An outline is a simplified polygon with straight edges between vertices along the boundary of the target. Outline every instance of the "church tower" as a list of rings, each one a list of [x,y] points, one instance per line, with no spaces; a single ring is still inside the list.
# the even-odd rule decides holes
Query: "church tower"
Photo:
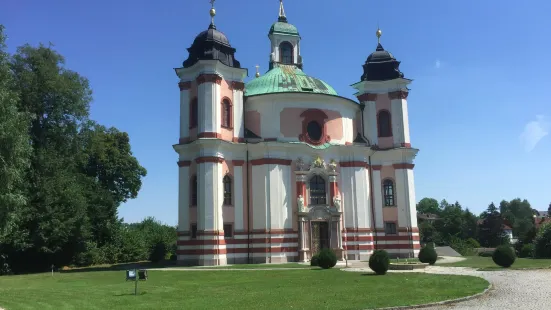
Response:
[[[274,66],[274,64],[294,65],[301,69],[302,69],[302,58],[300,54],[300,40],[301,38],[296,27],[288,22],[283,5],[283,0],[280,0],[280,4],[278,21],[272,25],[268,34],[271,44],[271,50],[269,66],[270,71]]]
[[[375,197],[376,218],[375,223],[377,236],[383,235],[387,236],[390,232],[394,232],[409,239],[407,245],[401,246],[400,255],[405,257],[415,255],[419,250],[419,235],[417,226],[416,207],[413,167],[413,160],[419,151],[411,146],[409,127],[407,98],[409,91],[408,86],[412,80],[404,78],[404,74],[399,69],[400,61],[396,60],[392,54],[384,49],[380,41],[382,32],[379,28],[376,33],[379,42],[374,53],[369,55],[363,67],[363,72],[360,82],[352,85],[357,91],[356,95],[361,105],[364,135],[374,151],[372,159],[373,192],[383,194]]]
[[[214,21],[215,14],[214,0],[211,0],[212,7],[210,11],[211,21],[208,29],[197,35],[188,51],[190,56],[183,62],[183,66],[174,70],[179,78],[180,100],[180,122],[179,143],[173,147],[179,153],[179,217],[178,224],[179,244],[185,244],[186,249],[179,250],[178,260],[186,264],[213,265],[226,264],[226,255],[218,250],[224,242],[224,229],[223,208],[225,204],[223,179],[228,172],[221,145],[231,143],[239,144],[244,140],[243,103],[244,80],[248,71],[242,68],[235,56],[236,49],[231,46],[227,37],[216,28]]]

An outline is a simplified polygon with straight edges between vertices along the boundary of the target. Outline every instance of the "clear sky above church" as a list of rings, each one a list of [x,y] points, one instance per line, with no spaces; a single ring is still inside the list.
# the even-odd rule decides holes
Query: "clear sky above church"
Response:
[[[415,170],[417,200],[427,196],[459,202],[477,213],[485,209],[490,202],[519,197],[528,199],[535,209],[546,210],[551,198],[551,136],[551,108],[549,96],[551,66],[549,38],[551,2],[543,0],[520,1],[445,1],[285,0],[285,8],[289,21],[297,26],[302,36],[301,48],[305,72],[328,82],[343,96],[352,98],[353,90],[349,85],[359,80],[366,57],[375,49],[377,22],[383,31],[381,42],[400,61],[405,77],[414,79],[408,100],[413,147],[419,148]],[[121,207],[120,214],[127,221],[138,221],[150,215],[170,224],[177,223],[177,155],[171,146],[178,141],[179,89],[173,68],[181,65],[195,36],[208,27],[210,5],[207,0],[121,1],[73,1],[3,0],[0,9],[0,22],[6,26],[10,51],[25,43],[53,42],[57,50],[66,57],[68,67],[89,78],[95,94],[90,116],[101,123],[129,132],[134,153],[149,171],[138,198]],[[243,66],[249,68],[249,79],[254,77],[254,66],[258,64],[262,73],[267,70],[269,57],[268,29],[277,18],[279,1],[275,0],[217,0],[216,24],[237,50],[236,56]]]

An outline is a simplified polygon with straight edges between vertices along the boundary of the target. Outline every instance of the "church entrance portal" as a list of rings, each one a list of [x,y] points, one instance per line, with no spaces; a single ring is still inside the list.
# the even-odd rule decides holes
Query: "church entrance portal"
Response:
[[[312,225],[312,251],[313,255],[319,253],[321,249],[328,248],[330,247],[329,236],[329,227],[328,222],[315,221],[311,223]]]

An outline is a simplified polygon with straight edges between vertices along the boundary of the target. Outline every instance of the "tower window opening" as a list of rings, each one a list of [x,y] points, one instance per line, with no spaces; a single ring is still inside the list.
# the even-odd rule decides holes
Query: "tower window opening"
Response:
[[[280,45],[280,59],[281,63],[289,65],[293,64],[293,46],[288,42],[282,42]]]

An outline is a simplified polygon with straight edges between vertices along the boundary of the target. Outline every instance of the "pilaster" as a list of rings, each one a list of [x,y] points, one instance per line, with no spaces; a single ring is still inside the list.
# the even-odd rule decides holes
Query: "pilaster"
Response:
[[[221,107],[220,103],[221,99],[221,91],[220,87],[222,79],[219,75],[213,74],[202,74],[197,78],[198,90],[198,138],[209,138],[220,137],[220,131],[221,125],[220,123]]]
[[[189,122],[190,114],[189,116],[190,106],[190,95],[191,81],[179,82],[180,96],[180,124],[179,137],[180,141],[188,137],[189,137]]]
[[[227,264],[226,253],[223,231],[223,198],[222,175],[223,171],[222,166],[223,158],[217,157],[201,157],[196,159],[197,166],[198,186],[198,194],[197,221],[198,225],[197,230],[198,239],[205,240],[200,246],[200,251],[202,254],[200,257],[200,265],[223,265]]]
[[[375,229],[384,229],[383,213],[382,184],[380,166],[376,168],[372,165],[372,174],[374,205],[373,207],[375,211]]]
[[[389,92],[389,98],[391,102],[392,132],[393,132],[394,145],[397,147],[403,146],[404,147],[411,147],[410,141],[409,130],[408,113],[407,100],[408,92],[400,90],[400,91]]]
[[[357,97],[360,102],[364,104],[363,115],[363,124],[366,136],[370,141],[371,145],[377,145],[378,143],[377,115],[376,102],[377,94],[366,93]]]
[[[234,231],[240,231],[244,230],[244,199],[243,176],[243,161],[239,161],[233,160],[233,171],[234,173],[233,178],[233,182],[234,190],[233,188],[234,198]]]
[[[189,192],[190,188],[190,161],[179,161],[178,164],[179,187],[178,196],[178,231],[184,232],[188,232],[190,228],[189,210],[190,206]]]
[[[243,113],[244,105],[243,107],[244,82],[231,82],[233,93],[233,122],[234,134],[233,141],[238,142],[243,141],[244,137],[244,128]]]

